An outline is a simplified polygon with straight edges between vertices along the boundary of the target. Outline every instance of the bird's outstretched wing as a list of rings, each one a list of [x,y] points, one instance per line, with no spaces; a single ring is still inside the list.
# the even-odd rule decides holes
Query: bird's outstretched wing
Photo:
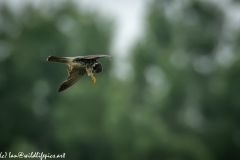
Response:
[[[106,55],[88,55],[86,56],[79,56],[74,58],[73,61],[76,61],[84,59],[90,60],[94,60],[95,58],[95,60],[101,58],[106,58],[104,57],[108,58],[112,58],[112,56]]]
[[[67,89],[68,88],[78,81],[86,72],[86,69],[84,68],[73,68],[71,72],[70,72],[68,77],[67,78],[60,86],[58,90],[58,92],[60,92]]]

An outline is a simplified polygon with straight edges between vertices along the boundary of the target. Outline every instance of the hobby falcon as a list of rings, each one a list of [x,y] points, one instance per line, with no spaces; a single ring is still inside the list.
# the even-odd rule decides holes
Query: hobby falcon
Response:
[[[69,67],[69,69],[67,69],[68,73],[68,77],[67,78],[60,86],[58,90],[58,92],[60,92],[68,88],[78,81],[86,72],[89,75],[87,76],[91,76],[93,83],[96,83],[96,79],[93,75],[95,74],[93,73],[98,73],[102,72],[103,68],[101,64],[97,60],[98,58],[102,58],[106,57],[108,58],[112,58],[111,56],[107,55],[90,55],[86,56],[69,57],[65,57],[49,56],[47,59],[47,61],[60,63],[64,63],[68,65]]]

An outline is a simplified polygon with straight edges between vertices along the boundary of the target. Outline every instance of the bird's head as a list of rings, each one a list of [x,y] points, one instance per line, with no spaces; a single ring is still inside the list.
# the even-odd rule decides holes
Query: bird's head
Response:
[[[103,69],[101,64],[98,62],[97,62],[93,64],[93,73],[98,73],[102,72]]]

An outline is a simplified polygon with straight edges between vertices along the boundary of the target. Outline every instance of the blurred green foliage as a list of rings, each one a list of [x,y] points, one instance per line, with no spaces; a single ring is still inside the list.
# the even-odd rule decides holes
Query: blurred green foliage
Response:
[[[42,152],[54,154],[66,153],[66,159],[133,160],[224,160],[228,159],[235,160],[240,159],[240,91],[240,75],[239,44],[240,40],[239,31],[232,35],[227,26],[223,10],[207,2],[190,1],[179,9],[183,2],[162,0],[164,1],[155,1],[148,7],[149,13],[146,19],[146,32],[133,49],[129,57],[132,68],[131,77],[128,82],[119,80],[109,72],[118,72],[112,69],[114,60],[100,59],[105,71],[96,75],[97,83],[93,85],[89,77],[85,76],[71,88],[59,94],[57,92],[57,88],[66,77],[67,66],[45,62],[48,55],[67,56],[72,56],[94,54],[108,54],[113,40],[113,23],[95,13],[89,13],[81,11],[70,2],[36,8],[29,5],[19,12],[14,12],[5,5],[0,5],[0,105],[0,152],[10,151],[15,153],[22,152]]]

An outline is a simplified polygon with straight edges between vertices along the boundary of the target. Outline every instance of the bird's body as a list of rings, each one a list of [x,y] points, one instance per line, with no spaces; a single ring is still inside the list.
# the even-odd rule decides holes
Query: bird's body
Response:
[[[102,65],[97,60],[98,58],[102,58],[106,57],[111,58],[113,57],[106,55],[90,55],[86,56],[69,57],[65,57],[49,56],[47,59],[47,61],[60,63],[64,63],[68,65],[69,67],[68,71],[67,69],[69,75],[67,79],[62,83],[58,91],[60,92],[68,88],[76,82],[86,73],[89,75],[87,76],[91,76],[93,82],[96,83],[96,79],[93,75],[94,73],[98,73],[102,72]]]

